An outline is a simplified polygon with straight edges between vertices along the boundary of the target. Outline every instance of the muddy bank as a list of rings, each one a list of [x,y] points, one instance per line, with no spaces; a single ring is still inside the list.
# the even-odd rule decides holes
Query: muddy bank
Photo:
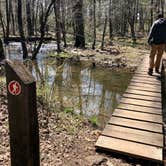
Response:
[[[134,71],[141,62],[145,56],[149,56],[149,51],[145,49],[142,49],[138,47],[118,46],[110,46],[108,47],[107,47],[103,50],[98,49],[94,50],[88,48],[83,50],[81,49],[75,49],[69,48],[65,50],[64,50],[66,54],[72,56],[71,60],[72,59],[74,61],[84,61],[88,63],[91,63],[93,67],[95,66],[97,67],[104,68],[112,70],[119,70],[123,69],[130,71]]]

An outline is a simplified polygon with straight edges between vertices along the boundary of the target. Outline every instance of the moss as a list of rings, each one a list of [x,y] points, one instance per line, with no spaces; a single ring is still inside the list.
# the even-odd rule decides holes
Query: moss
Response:
[[[97,116],[93,116],[89,118],[90,123],[94,126],[96,127],[100,125],[99,124],[98,117]]]
[[[74,114],[74,109],[72,108],[65,108],[64,111],[66,113]]]
[[[49,56],[51,57],[55,57],[68,58],[72,57],[72,55],[68,53],[64,52],[62,52],[58,54],[56,53],[50,53]]]

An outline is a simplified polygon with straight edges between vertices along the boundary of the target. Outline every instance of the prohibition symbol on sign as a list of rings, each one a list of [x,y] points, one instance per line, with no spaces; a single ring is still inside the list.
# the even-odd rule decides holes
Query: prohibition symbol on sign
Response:
[[[21,88],[20,84],[16,81],[15,80],[11,81],[8,85],[8,90],[10,93],[11,94],[16,96],[20,94],[21,92]]]

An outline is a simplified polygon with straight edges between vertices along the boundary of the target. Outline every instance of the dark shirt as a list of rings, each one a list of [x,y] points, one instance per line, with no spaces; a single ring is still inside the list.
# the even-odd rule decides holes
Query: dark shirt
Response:
[[[157,20],[153,23],[153,24],[150,31],[148,39],[148,43],[151,44],[166,44],[166,19],[162,18],[161,18]]]

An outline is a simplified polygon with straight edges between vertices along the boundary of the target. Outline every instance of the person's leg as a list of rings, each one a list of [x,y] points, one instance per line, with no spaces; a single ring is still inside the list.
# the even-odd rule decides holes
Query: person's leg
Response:
[[[159,46],[158,44],[157,51],[157,55],[155,63],[155,69],[158,74],[159,71],[160,63],[165,47],[165,45],[164,44],[160,44]]]
[[[151,49],[149,59],[149,67],[148,74],[151,75],[152,75],[153,72],[154,62],[155,55],[157,51],[157,46],[153,44],[152,46],[151,44]]]

